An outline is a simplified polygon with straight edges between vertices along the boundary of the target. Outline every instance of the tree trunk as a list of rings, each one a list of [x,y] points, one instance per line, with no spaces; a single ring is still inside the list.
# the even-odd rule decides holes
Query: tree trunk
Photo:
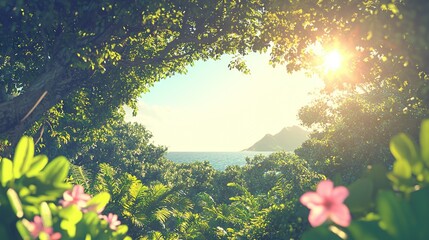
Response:
[[[87,79],[91,75],[80,70],[78,74],[72,74],[67,71],[66,68],[57,64],[52,64],[51,67],[46,68],[46,71],[35,80],[33,85],[20,95],[6,102],[0,104],[0,138],[4,139],[8,139],[10,143],[14,146],[25,131],[29,129],[35,121],[39,120],[43,114],[73,91]]]

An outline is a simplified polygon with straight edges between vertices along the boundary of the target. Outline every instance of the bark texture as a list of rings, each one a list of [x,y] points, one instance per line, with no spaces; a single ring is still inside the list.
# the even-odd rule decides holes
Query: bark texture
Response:
[[[4,139],[8,139],[12,145],[15,145],[24,132],[30,128],[34,122],[40,119],[44,113],[75,90],[79,85],[83,84],[84,80],[90,75],[83,72],[76,74],[69,73],[66,68],[54,63],[49,67],[35,80],[33,85],[20,95],[6,102],[0,103],[0,137]]]

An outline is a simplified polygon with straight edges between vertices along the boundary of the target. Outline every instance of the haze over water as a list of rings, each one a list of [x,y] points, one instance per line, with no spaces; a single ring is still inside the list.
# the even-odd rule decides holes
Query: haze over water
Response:
[[[223,171],[227,166],[234,165],[242,166],[245,165],[247,157],[252,158],[257,155],[261,154],[265,156],[269,155],[274,152],[268,151],[264,152],[252,151],[242,151],[240,152],[167,152],[166,157],[172,161],[178,163],[190,163],[198,161],[209,161],[212,166],[217,170]]]

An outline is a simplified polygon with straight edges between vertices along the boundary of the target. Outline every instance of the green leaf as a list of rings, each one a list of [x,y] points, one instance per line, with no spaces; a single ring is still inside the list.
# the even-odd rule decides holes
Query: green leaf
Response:
[[[25,205],[23,206],[24,216],[30,216],[39,214],[39,210],[36,206],[32,205]]]
[[[63,219],[60,224],[60,228],[66,231],[69,237],[71,238],[75,238],[76,234],[76,224],[73,223],[66,219]]]
[[[68,175],[70,164],[66,158],[62,156],[58,156],[60,157],[57,157],[48,164],[41,173],[43,174],[43,180],[51,184],[56,183],[60,183],[64,182],[64,181]]]
[[[87,212],[83,217],[83,222],[82,222],[87,228],[87,229],[91,235],[93,237],[98,235],[99,234],[99,230],[100,218],[99,218],[97,213],[93,212]]]
[[[17,221],[16,226],[17,229],[19,233],[23,240],[24,239],[33,239],[33,238],[30,233],[28,229],[25,226],[22,221]]]
[[[102,192],[94,196],[87,204],[88,208],[97,212],[98,213],[102,211],[110,200],[110,194],[106,192]]]
[[[21,183],[25,186],[31,187],[32,194],[26,195],[27,196],[20,195],[24,202],[39,205],[41,202],[46,201],[48,202],[53,201],[62,196],[65,190],[68,190],[73,186],[69,183],[63,183],[65,182],[57,183],[51,183],[49,179],[45,180],[45,176],[41,172],[38,176],[30,178],[24,178]]]
[[[41,204],[40,213],[42,220],[43,218],[43,223],[45,227],[51,227],[52,225],[52,215],[49,207],[47,203],[46,202],[42,202]]]
[[[420,132],[420,138],[421,154],[422,160],[425,162],[426,166],[429,166],[429,119],[427,119],[422,122]]]
[[[172,214],[167,208],[160,208],[155,211],[154,216],[157,220],[163,224],[167,221],[168,217]]]
[[[21,190],[20,188],[18,194],[22,199],[24,197],[32,194],[31,190],[27,187],[23,186],[22,188],[21,186]]]
[[[7,191],[7,196],[12,208],[14,212],[18,218],[22,218],[23,216],[24,215],[21,201],[18,195],[14,189],[10,188]]]
[[[413,165],[418,161],[418,157],[417,152],[415,145],[411,139],[406,135],[406,134],[402,133],[393,137],[390,142],[390,149],[393,155],[397,161],[407,161],[412,165]]]
[[[50,240],[50,237],[48,233],[42,231],[42,232],[39,233],[38,239],[41,240]]]
[[[351,184],[348,188],[350,193],[349,197],[347,198],[345,202],[346,204],[349,208],[351,212],[363,212],[367,210],[370,206],[372,201],[373,188],[373,184],[371,180],[366,178],[361,178],[363,179],[359,179]]]
[[[301,239],[304,240],[316,240],[314,239],[321,240],[343,240],[339,236],[335,234],[331,231],[325,226],[320,226],[322,227],[313,228],[309,230],[304,233]]]
[[[398,177],[402,179],[410,179],[412,175],[412,171],[409,162],[403,161],[395,161],[394,165],[393,166],[393,174]]]
[[[117,229],[115,233],[117,234],[124,235],[126,234],[128,230],[128,226],[126,225],[119,225],[117,228]]]
[[[0,178],[1,184],[4,188],[5,187],[7,183],[13,179],[13,164],[11,160],[6,158],[4,158],[0,160]]]
[[[153,240],[162,240],[166,239],[161,235],[163,234],[157,231],[153,232],[152,231],[151,238]]]
[[[382,165],[377,164],[372,166],[371,167],[367,173],[367,177],[371,179],[372,182],[374,187],[374,190],[377,191],[380,189],[390,189],[391,187],[391,183],[387,177],[387,171],[386,167]]]
[[[242,198],[238,197],[230,197],[229,200],[232,201],[238,201]]]
[[[414,233],[419,235],[416,239],[423,239],[427,238],[428,235],[429,237],[429,228],[426,226],[429,226],[429,206],[428,202],[429,196],[429,188],[427,187],[416,191],[412,192],[410,196],[410,205],[413,212],[413,216],[415,217],[419,227],[415,227],[418,232]]]
[[[410,206],[392,192],[390,191],[381,191],[379,194],[376,202],[378,211],[381,218],[380,227],[390,234],[395,239],[417,239],[413,235],[414,230],[415,231],[414,227],[416,224],[411,211]]]
[[[349,227],[348,228],[348,229],[353,237],[353,239],[378,240],[381,239],[388,239],[390,238],[386,232],[382,230],[379,226],[378,221],[353,221]]]
[[[414,173],[417,177],[418,176],[422,174],[423,174],[424,170],[425,170],[424,165],[424,163],[420,161],[418,162],[417,162],[413,165],[411,169],[413,174]]]
[[[33,159],[34,153],[34,143],[32,138],[27,136],[23,136],[18,143],[16,148],[15,153],[13,160],[13,170],[14,178],[18,179],[19,178],[27,172],[31,165]]]
[[[25,175],[28,177],[32,177],[37,175],[47,164],[48,162],[48,157],[44,155],[38,155],[34,157],[29,170],[27,171]]]
[[[59,214],[60,217],[69,221],[73,224],[76,224],[82,219],[83,215],[80,209],[75,205],[71,205],[69,206],[61,209],[58,214]]]

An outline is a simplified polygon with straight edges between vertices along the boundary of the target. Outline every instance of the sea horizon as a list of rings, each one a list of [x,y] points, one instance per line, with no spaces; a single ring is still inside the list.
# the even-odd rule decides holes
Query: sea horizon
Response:
[[[250,157],[251,158],[257,155],[261,155],[268,156],[275,151],[205,151],[167,151],[166,158],[174,162],[179,163],[187,163],[208,161],[215,169],[223,171],[228,166],[235,165],[242,166],[246,164],[246,158]]]
[[[180,150],[174,151],[165,151],[168,153],[177,152],[181,153],[186,152],[197,152],[195,153],[204,152],[222,153],[223,152],[227,153],[231,152],[229,153],[238,152],[254,152],[258,153],[259,152],[264,153],[268,152],[272,153],[277,151],[254,151],[244,150],[230,151],[226,150],[228,151],[219,151],[215,150],[209,151],[197,150],[191,151],[183,150],[185,151]]]

